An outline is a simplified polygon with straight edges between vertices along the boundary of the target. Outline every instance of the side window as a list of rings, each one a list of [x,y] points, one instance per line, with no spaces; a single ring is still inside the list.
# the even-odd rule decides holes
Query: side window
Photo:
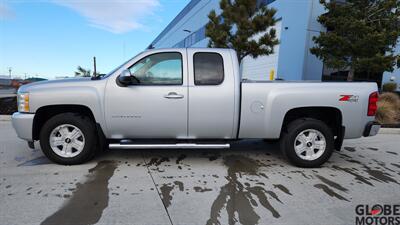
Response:
[[[147,56],[139,61],[129,68],[131,74],[135,76],[140,82],[140,84],[147,85],[180,85],[183,83],[182,68],[182,57],[180,53],[174,52],[170,52],[166,53],[159,53]]]
[[[223,60],[221,55],[217,53],[203,53],[199,52],[194,54],[194,79],[195,85],[217,85],[222,83],[224,79],[224,73]]]

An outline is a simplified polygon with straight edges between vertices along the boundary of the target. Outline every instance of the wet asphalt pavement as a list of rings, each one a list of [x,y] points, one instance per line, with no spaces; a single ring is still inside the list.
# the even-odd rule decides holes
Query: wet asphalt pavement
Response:
[[[282,158],[277,145],[264,143],[260,140],[238,142],[229,150],[120,150],[108,151],[87,164],[76,166],[62,166],[53,164],[46,159],[38,148],[34,150],[29,149],[24,141],[18,139],[9,121],[0,121],[0,224],[10,225],[17,224],[76,225],[83,224],[152,224],[212,225],[217,224],[288,224],[293,225],[310,224],[355,224],[355,206],[359,204],[400,204],[400,134],[380,134],[376,137],[351,140],[346,140],[341,152],[335,152],[329,162],[321,168],[313,169],[304,169],[291,166]]]

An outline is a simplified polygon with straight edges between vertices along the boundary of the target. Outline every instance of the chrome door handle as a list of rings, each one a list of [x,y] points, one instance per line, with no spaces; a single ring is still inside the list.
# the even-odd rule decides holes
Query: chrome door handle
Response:
[[[171,99],[180,99],[184,97],[183,95],[179,94],[178,94],[175,92],[170,92],[166,95],[164,95],[164,98]]]

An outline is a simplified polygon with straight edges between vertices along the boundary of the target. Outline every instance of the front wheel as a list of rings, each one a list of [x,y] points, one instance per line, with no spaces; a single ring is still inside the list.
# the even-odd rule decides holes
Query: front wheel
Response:
[[[94,156],[97,142],[96,129],[95,125],[88,117],[74,113],[63,113],[50,118],[43,126],[40,133],[40,143],[43,153],[52,161],[59,164],[68,165],[79,164],[89,160]]]
[[[282,134],[281,141],[281,149],[288,160],[294,165],[302,167],[318,167],[328,160],[334,151],[334,137],[331,129],[323,122],[319,120],[308,118],[298,119],[290,123]]]

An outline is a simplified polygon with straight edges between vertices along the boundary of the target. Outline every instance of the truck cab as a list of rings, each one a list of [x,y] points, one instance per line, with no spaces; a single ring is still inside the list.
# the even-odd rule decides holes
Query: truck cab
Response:
[[[113,139],[136,138],[202,139],[235,139],[237,134],[239,111],[239,92],[240,82],[237,65],[233,62],[237,62],[236,55],[232,50],[209,49],[205,50],[199,49],[166,49],[142,53],[134,59],[135,62],[123,69],[124,73],[110,78],[105,87],[105,112],[108,136]]]

